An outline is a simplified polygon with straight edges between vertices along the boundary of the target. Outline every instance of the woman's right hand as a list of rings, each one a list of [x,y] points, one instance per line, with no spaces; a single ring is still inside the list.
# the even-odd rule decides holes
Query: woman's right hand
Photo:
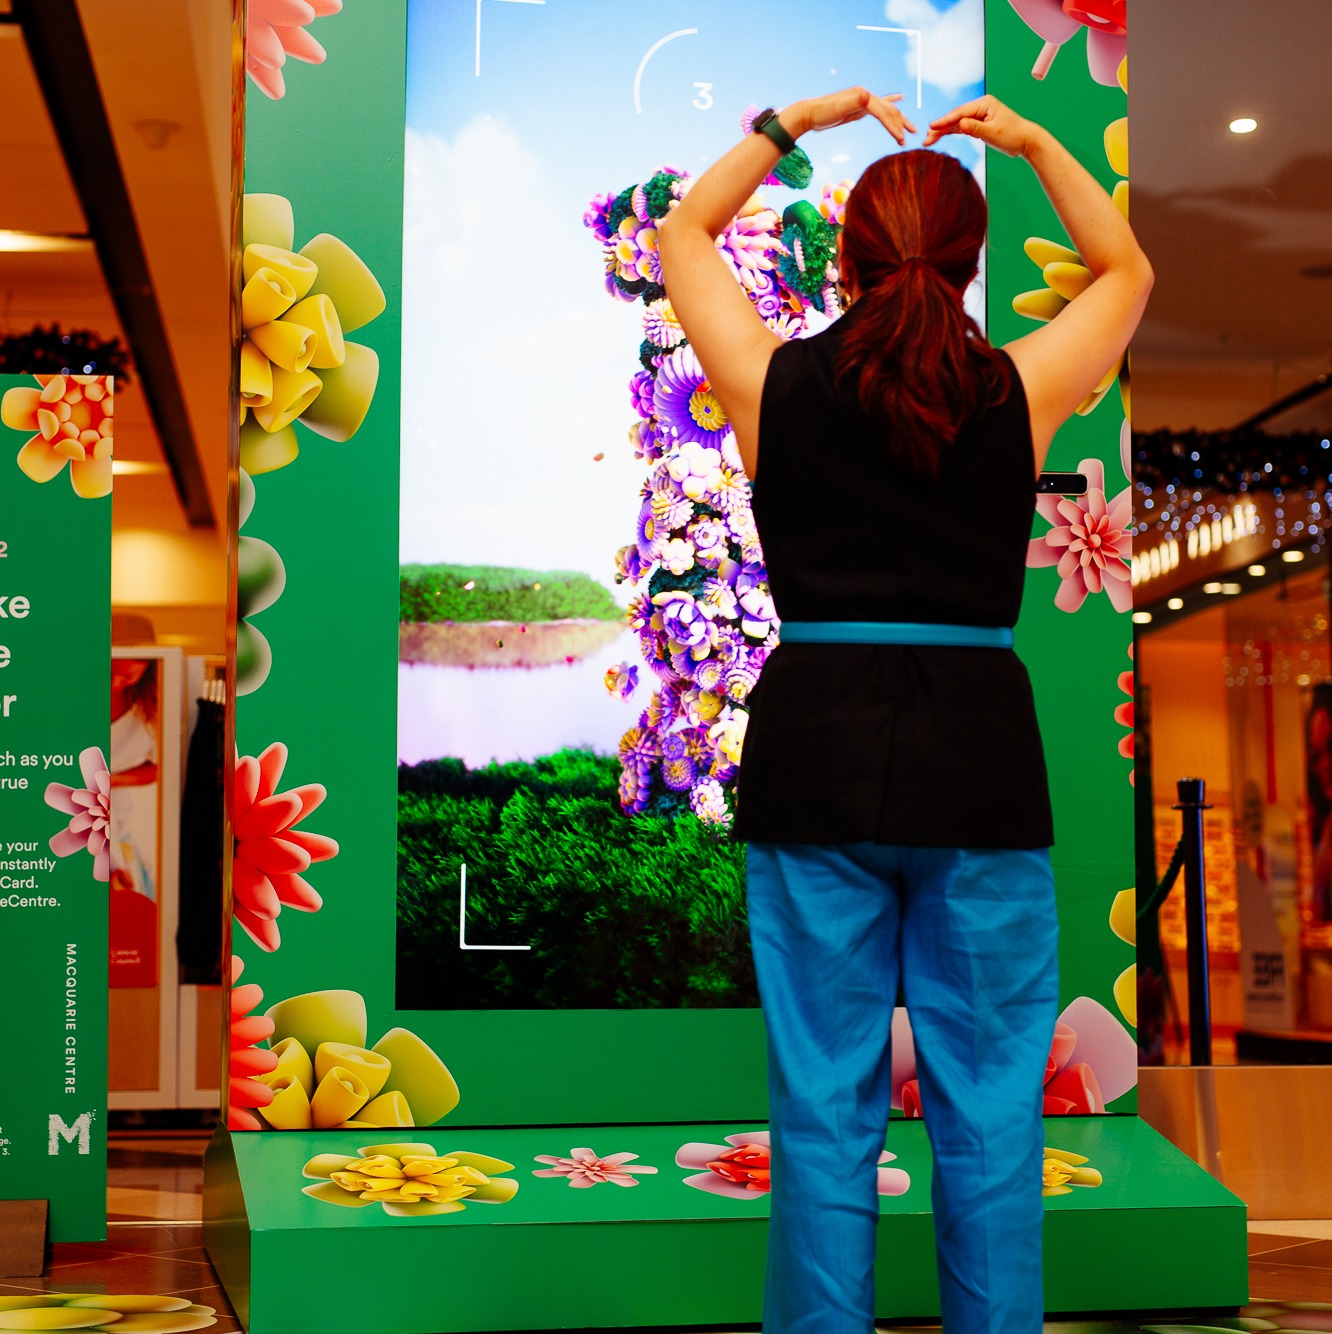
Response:
[[[932,121],[922,146],[928,149],[945,135],[958,133],[979,140],[1010,156],[1025,158],[1039,130],[1038,126],[1018,115],[992,95],[985,96],[962,105]]]

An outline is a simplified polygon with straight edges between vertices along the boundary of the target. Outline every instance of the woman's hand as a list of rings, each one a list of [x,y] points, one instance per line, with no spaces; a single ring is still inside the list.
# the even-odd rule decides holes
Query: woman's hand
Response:
[[[904,145],[906,132],[916,133],[916,127],[905,118],[896,104],[902,100],[903,95],[899,93],[877,96],[862,87],[851,87],[825,96],[801,101],[785,109],[779,117],[783,126],[795,137],[809,131],[824,130],[872,116],[879,121],[900,146]]]
[[[978,99],[960,106],[931,122],[922,146],[929,148],[945,135],[958,133],[979,140],[1010,156],[1026,158],[1040,129],[1037,125],[1019,116],[993,96],[986,95]]]

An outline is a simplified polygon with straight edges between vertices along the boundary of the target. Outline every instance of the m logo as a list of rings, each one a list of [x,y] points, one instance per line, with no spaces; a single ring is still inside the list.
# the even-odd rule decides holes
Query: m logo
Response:
[[[48,1121],[49,1127],[48,1155],[55,1156],[59,1154],[62,1142],[70,1144],[77,1142],[79,1155],[88,1155],[91,1151],[91,1129],[93,1112],[85,1112],[71,1125],[67,1125],[59,1114],[51,1114]]]

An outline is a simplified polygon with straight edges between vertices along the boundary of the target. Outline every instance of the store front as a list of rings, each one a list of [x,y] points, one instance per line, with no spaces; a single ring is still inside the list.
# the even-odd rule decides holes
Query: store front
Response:
[[[1149,783],[1158,876],[1169,863],[1181,830],[1174,783],[1183,776],[1205,779],[1210,807],[1204,823],[1213,1008],[1217,1060],[1325,1061],[1332,1058],[1332,651],[1329,640],[1329,559],[1324,537],[1328,503],[1323,486],[1306,484],[1328,443],[1315,431],[1269,438],[1255,429],[1240,439],[1148,437],[1138,445],[1140,526],[1134,562],[1139,783]],[[1166,971],[1166,1060],[1186,1060],[1187,997],[1183,895],[1178,889],[1161,906],[1160,933]],[[1225,454],[1247,454],[1240,492],[1188,490],[1175,473],[1221,476]]]

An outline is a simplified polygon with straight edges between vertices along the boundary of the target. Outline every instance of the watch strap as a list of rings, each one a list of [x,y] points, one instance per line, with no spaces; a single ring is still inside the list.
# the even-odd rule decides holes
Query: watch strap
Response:
[[[775,110],[769,106],[754,119],[753,130],[764,134],[773,142],[783,156],[787,155],[795,151],[797,146],[795,140],[781,123]]]

